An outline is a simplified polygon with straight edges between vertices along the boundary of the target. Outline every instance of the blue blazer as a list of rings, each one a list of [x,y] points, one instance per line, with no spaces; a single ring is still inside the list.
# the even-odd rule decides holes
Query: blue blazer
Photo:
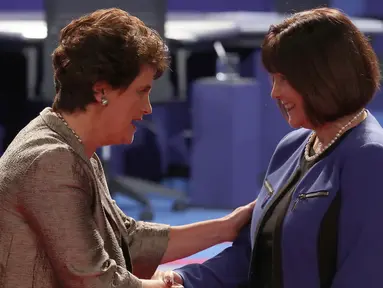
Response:
[[[298,183],[294,192],[282,226],[281,252],[282,250],[283,288],[322,288],[318,260],[318,242],[322,221],[335,199],[340,197],[341,201],[337,221],[336,263],[334,263],[334,276],[329,287],[338,288],[383,287],[383,172],[383,129],[369,111],[367,118],[347,135],[332,152],[314,165]],[[252,251],[257,235],[259,226],[267,210],[279,191],[297,168],[309,136],[310,130],[300,129],[287,134],[278,145],[271,159],[263,187],[258,196],[252,219],[251,225],[245,227],[233,245],[203,264],[191,264],[176,270],[183,278],[185,288],[198,287],[236,287],[248,281],[249,276],[256,277],[249,269]]]

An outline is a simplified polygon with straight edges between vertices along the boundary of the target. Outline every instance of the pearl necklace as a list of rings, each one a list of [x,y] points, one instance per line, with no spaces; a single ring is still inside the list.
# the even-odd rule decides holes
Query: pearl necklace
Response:
[[[81,144],[82,142],[82,140],[81,139],[72,128],[70,128],[68,124],[61,114],[57,112],[55,112],[58,117],[65,125],[73,134]]]
[[[319,143],[319,152],[315,153],[314,155],[310,156],[310,148],[313,144],[315,140],[316,134],[314,131],[310,136],[305,148],[304,154],[306,161],[313,161],[319,157],[325,151],[335,143],[350,125],[360,117],[365,111],[365,109],[363,109],[357,114],[346,124],[340,129],[332,140],[322,149],[322,145],[323,144]]]

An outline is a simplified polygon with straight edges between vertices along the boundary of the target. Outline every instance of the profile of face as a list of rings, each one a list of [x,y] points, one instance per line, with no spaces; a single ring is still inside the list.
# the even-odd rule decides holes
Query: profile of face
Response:
[[[127,144],[131,144],[134,138],[134,134],[136,130],[135,121],[142,120],[143,116],[152,113],[152,109],[149,96],[154,79],[155,71],[149,66],[143,66],[139,74],[129,86],[126,90],[116,89],[112,89],[106,84],[99,84],[95,85],[95,91],[105,91],[104,94],[97,92],[95,95],[97,102],[101,103],[104,97],[108,102],[106,106],[98,105],[100,108],[98,115],[100,125],[104,131],[102,131],[104,145]]]
[[[292,128],[298,128],[302,127],[310,129],[312,128],[308,119],[305,112],[303,98],[289,83],[285,77],[279,73],[271,74],[272,80],[272,86],[271,97],[279,102],[281,107],[280,107],[285,113],[285,117],[287,121]]]

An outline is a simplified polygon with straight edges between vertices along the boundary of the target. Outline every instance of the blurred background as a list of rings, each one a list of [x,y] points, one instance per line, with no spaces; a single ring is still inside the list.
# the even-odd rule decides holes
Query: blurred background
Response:
[[[54,95],[50,56],[56,45],[60,29],[76,16],[101,8],[119,7],[139,17],[148,25],[159,31],[169,45],[172,58],[171,70],[157,81],[151,94],[153,114],[146,118],[138,130],[133,144],[107,147],[98,151],[105,165],[112,196],[127,215],[139,219],[177,225],[224,216],[233,209],[255,199],[261,186],[268,162],[278,141],[290,130],[270,96],[270,81],[259,60],[261,42],[270,25],[281,21],[289,13],[319,6],[329,6],[341,9],[349,15],[361,31],[370,37],[374,48],[381,60],[383,55],[383,2],[379,0],[235,0],[196,0],[192,1],[172,0],[65,0],[0,0],[0,143],[0,156],[19,131],[45,107],[51,105]],[[166,269],[193,262],[200,262],[216,254],[230,243],[225,243],[162,267]],[[383,124],[383,105],[380,92],[369,108]]]

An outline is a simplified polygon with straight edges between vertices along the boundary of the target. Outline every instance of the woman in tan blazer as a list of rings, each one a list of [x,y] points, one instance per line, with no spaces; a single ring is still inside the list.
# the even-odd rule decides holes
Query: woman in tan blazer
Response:
[[[151,114],[149,95],[153,80],[161,75],[168,65],[167,49],[159,36],[136,18],[118,9],[110,9],[97,11],[73,21],[62,30],[58,46],[53,55],[54,76],[57,94],[52,108],[46,108],[17,135],[0,160],[0,288],[87,287],[124,287],[129,288],[166,287],[162,280],[150,280],[159,264],[187,256],[220,242],[233,240],[242,226],[249,221],[253,203],[237,209],[225,218],[176,227],[136,221],[124,214],[110,197],[101,163],[95,152],[97,148],[106,145],[131,143],[135,131],[134,120],[140,120],[144,114]]]

